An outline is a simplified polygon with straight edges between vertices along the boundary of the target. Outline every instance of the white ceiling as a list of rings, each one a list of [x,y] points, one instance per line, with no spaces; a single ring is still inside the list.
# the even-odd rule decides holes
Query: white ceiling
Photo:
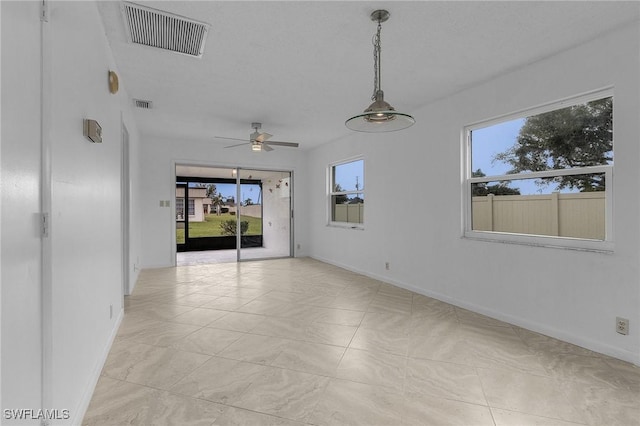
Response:
[[[299,142],[301,149],[307,149],[349,135],[343,121],[368,107],[373,89],[373,61],[371,40],[377,26],[368,17],[373,10],[383,8],[390,10],[391,18],[382,27],[382,87],[387,101],[400,111],[410,113],[426,104],[596,37],[640,18],[640,2],[565,2],[545,1],[541,2],[331,1],[136,1],[141,4],[211,24],[203,58],[199,59],[128,43],[118,2],[99,2],[99,8],[120,74],[120,81],[131,97],[153,101],[153,110],[135,110],[135,118],[141,133],[190,140],[206,140],[224,147],[231,142],[213,139],[213,135],[246,138],[251,133],[250,122],[263,122],[262,130],[274,135],[273,140]]]

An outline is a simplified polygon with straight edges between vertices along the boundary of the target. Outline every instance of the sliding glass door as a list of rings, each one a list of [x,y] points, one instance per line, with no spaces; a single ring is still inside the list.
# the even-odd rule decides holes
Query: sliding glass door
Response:
[[[289,257],[292,253],[292,212],[291,193],[292,187],[291,172],[248,169],[238,169],[238,181],[245,182],[238,186],[238,228],[242,231],[238,237],[238,261],[270,258]]]
[[[176,240],[178,252],[191,251],[225,250],[232,250],[236,248],[235,233],[235,226],[236,216],[231,214],[234,208],[234,201],[232,197],[228,200],[223,199],[221,190],[234,191],[236,184],[235,179],[228,179],[204,177],[178,176],[176,187]]]
[[[252,169],[201,167],[182,165],[176,165],[176,192],[175,205],[176,227],[176,252],[198,252],[198,262],[202,264],[202,259],[209,259],[213,262],[288,257],[292,255],[292,172]]]

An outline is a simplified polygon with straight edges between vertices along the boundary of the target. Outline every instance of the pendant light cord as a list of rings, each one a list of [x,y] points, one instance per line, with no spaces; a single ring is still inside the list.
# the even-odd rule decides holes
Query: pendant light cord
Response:
[[[377,94],[381,89],[381,37],[381,22],[382,21],[378,20],[378,24],[377,31],[373,38],[374,52],[374,87],[373,94],[371,100],[375,101],[377,98]]]

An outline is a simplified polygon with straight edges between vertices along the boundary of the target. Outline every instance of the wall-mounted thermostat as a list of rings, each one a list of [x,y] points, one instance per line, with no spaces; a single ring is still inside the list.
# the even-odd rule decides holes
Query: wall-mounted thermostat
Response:
[[[88,139],[94,143],[102,143],[102,134],[101,127],[97,121],[90,119],[84,119],[84,134]]]

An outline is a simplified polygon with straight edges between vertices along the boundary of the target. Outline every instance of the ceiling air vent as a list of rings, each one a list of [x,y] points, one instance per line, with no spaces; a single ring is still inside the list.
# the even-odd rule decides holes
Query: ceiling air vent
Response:
[[[134,99],[134,103],[137,108],[146,109],[151,109],[152,107],[152,101],[146,100]]]
[[[206,38],[210,25],[177,15],[127,2],[123,2],[122,8],[128,35],[131,42],[167,50],[199,58],[203,55]]]

